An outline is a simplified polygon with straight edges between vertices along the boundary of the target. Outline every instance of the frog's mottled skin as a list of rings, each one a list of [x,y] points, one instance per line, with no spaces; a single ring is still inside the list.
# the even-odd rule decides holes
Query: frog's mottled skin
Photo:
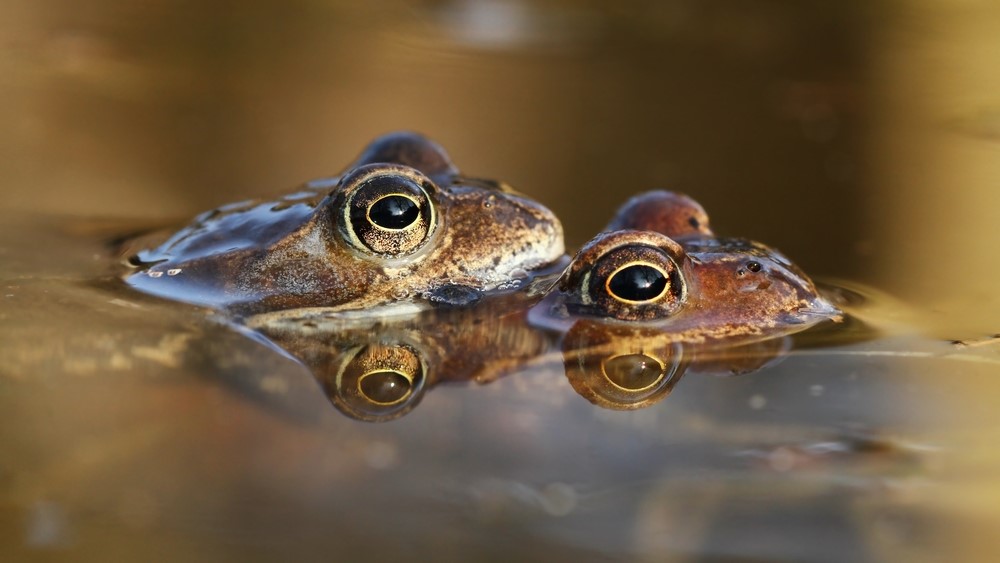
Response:
[[[563,259],[562,225],[549,210],[496,182],[463,178],[439,145],[412,133],[396,133],[375,140],[341,176],[309,182],[298,191],[276,201],[237,203],[205,213],[157,248],[141,251],[132,261],[148,267],[125,277],[130,286],[156,295],[244,314],[319,307],[332,311],[405,312],[425,307],[429,303],[467,306],[486,292],[510,287]],[[417,207],[406,220],[413,223],[405,228],[381,228],[373,223],[375,201],[396,190]]]

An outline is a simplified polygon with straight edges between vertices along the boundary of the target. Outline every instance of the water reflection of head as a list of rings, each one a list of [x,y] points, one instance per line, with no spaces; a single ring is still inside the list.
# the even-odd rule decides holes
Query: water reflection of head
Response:
[[[326,374],[317,377],[332,404],[340,411],[351,418],[371,422],[380,422],[394,419],[405,415],[419,403],[427,386],[429,371],[425,358],[415,344],[389,340],[381,340],[372,343],[354,346],[341,353]]]
[[[409,413],[429,389],[442,382],[468,382],[487,383],[522,366],[545,352],[551,343],[547,336],[525,325],[523,312],[538,299],[528,294],[511,294],[486,300],[468,308],[434,310],[412,317],[365,320],[307,311],[299,316],[270,317],[251,328],[297,359],[309,369],[334,407],[351,418],[371,422],[389,421]]]
[[[562,346],[565,373],[576,392],[598,406],[619,410],[637,409],[653,405],[667,396],[688,368],[689,360],[685,357],[683,344],[657,336],[657,332],[625,326],[609,326],[597,320],[584,319],[574,323],[563,339]]]

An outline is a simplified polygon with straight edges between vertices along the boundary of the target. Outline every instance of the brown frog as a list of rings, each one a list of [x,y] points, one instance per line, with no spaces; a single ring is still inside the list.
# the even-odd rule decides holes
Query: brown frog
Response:
[[[754,338],[775,333],[795,332],[823,320],[839,317],[839,311],[819,295],[812,281],[778,251],[747,239],[714,237],[708,225],[708,219],[700,205],[685,196],[657,190],[635,197],[621,208],[606,230],[583,246],[561,278],[557,287],[535,311],[532,319],[544,326],[565,329],[578,318],[598,319],[610,323],[630,323],[654,326],[674,340],[699,342],[708,339]]]
[[[790,349],[789,335],[829,319],[839,320],[840,312],[819,294],[812,281],[780,253],[764,245],[743,239],[715,237],[703,207],[685,195],[656,190],[634,197],[621,207],[605,231],[582,247],[550,294],[528,313],[531,324],[559,334],[565,372],[577,392],[600,407],[630,409],[649,406],[667,396],[685,372],[737,376],[754,371],[781,358]]]
[[[341,175],[309,182],[297,192],[269,202],[252,201],[228,205],[203,214],[155,248],[143,250],[129,260],[141,270],[125,275],[126,282],[136,289],[159,296],[245,315],[317,307],[336,312],[356,312],[361,315],[407,313],[432,305],[469,305],[486,293],[514,288],[541,271],[559,271],[564,250],[561,224],[549,210],[499,182],[462,177],[440,145],[413,133],[394,133],[375,140]]]

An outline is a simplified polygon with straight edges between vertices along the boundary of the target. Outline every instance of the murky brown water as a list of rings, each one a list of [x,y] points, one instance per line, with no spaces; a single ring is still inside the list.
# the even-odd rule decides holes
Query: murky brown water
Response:
[[[370,6],[300,2],[234,7],[222,4],[9,2],[0,24],[0,180],[4,185],[0,227],[0,543],[15,560],[40,558],[244,561],[261,559],[624,560],[702,559],[893,560],[983,559],[999,552],[1000,475],[1000,346],[981,340],[1000,331],[995,241],[1000,233],[997,57],[1000,49],[1000,10],[991,2],[631,2],[614,9],[594,3],[470,0]],[[591,237],[626,196],[658,186],[686,191],[705,204],[719,233],[752,237],[779,247],[811,274],[874,288],[859,315],[880,334],[871,340],[842,329],[796,336],[790,355],[749,376],[723,377],[689,370],[655,406],[632,411],[601,410],[580,396],[558,363],[538,362],[484,383],[429,384],[417,406],[400,419],[379,424],[356,422],[335,409],[317,379],[292,360],[207,318],[203,311],[130,293],[106,282],[105,236],[191,215],[220,203],[281,192],[304,180],[337,172],[376,134],[402,128],[421,130],[446,146],[460,168],[504,179],[552,207],[562,218],[573,247]]]

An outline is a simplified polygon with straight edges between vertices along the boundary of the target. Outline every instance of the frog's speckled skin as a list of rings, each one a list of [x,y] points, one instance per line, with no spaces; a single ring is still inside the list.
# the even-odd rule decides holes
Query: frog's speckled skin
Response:
[[[318,307],[333,311],[354,311],[365,315],[380,307],[382,312],[407,312],[435,303],[462,305],[476,301],[485,292],[511,287],[543,268],[557,267],[564,254],[561,223],[549,210],[496,182],[463,178],[439,145],[412,133],[395,133],[375,140],[341,176],[306,183],[298,192],[270,202],[248,202],[229,205],[201,215],[157,248],[140,252],[132,261],[150,266],[126,276],[126,282],[139,290],[169,298],[245,314]],[[371,203],[357,200],[377,182],[407,184],[411,200],[421,205],[421,229],[398,240],[402,230],[370,228],[374,251],[356,236],[357,221],[371,220]],[[362,207],[359,216],[351,204]]]

